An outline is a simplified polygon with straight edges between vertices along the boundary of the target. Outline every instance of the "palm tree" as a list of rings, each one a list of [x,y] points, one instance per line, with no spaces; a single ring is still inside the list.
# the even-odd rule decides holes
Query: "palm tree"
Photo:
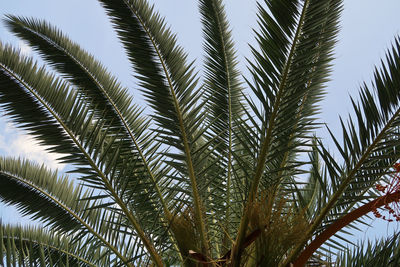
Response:
[[[339,243],[331,237],[343,238],[342,233],[372,210],[378,217],[387,210],[386,220],[398,219],[397,204],[400,200],[398,181],[400,106],[400,39],[396,39],[381,68],[375,71],[373,86],[363,85],[358,100],[352,100],[355,117],[341,120],[343,142],[333,132],[331,136],[341,159],[337,160],[315,133],[321,125],[318,119],[319,107],[330,72],[342,4],[342,0],[266,0],[258,6],[259,31],[255,33],[258,46],[251,48],[254,58],[248,61],[250,75],[243,82],[237,65],[234,47],[222,0],[199,0],[204,39],[204,75],[201,79],[162,17],[144,0],[99,0],[109,16],[130,61],[141,90],[152,112],[147,117],[128,92],[103,65],[57,29],[45,21],[8,15],[5,20],[7,27],[36,51],[48,65],[42,67],[10,46],[0,43],[0,106],[10,119],[54,152],[62,155],[61,162],[71,165],[71,176],[65,176],[28,160],[11,158],[0,158],[0,198],[4,203],[16,206],[23,214],[41,222],[43,226],[0,225],[0,265],[12,266],[271,266],[344,264],[357,266],[396,265],[400,255],[391,252],[399,246],[399,238],[394,237],[363,249],[347,250],[348,239]],[[344,252],[330,260],[331,247]]]

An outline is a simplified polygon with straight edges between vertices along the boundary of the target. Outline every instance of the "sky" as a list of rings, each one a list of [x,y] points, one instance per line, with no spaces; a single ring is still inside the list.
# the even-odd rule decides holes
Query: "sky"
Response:
[[[331,80],[327,85],[327,96],[321,104],[322,112],[321,117],[335,133],[340,133],[338,115],[346,117],[351,108],[349,95],[356,96],[361,83],[370,81],[375,66],[379,66],[381,60],[390,46],[396,35],[400,35],[400,18],[398,14],[400,7],[400,0],[345,0],[341,24],[341,31],[338,37],[338,41]],[[95,0],[70,0],[66,1],[56,0],[17,0],[9,1],[1,0],[0,15],[10,14],[38,18],[43,18],[57,26],[73,40],[74,40],[104,63],[112,73],[119,77],[121,82],[132,89],[132,93],[139,103],[143,103],[135,82],[129,64],[101,6]],[[173,31],[177,33],[179,42],[188,52],[190,60],[195,60],[200,66],[202,58],[202,39],[200,19],[196,1],[180,0],[151,0],[170,25]],[[252,29],[256,28],[256,6],[254,0],[241,1],[225,0],[228,19],[231,23],[232,32],[238,52],[239,67],[246,77],[246,69],[245,58],[251,58],[250,50],[247,44],[254,44]],[[44,163],[50,167],[64,170],[65,166],[56,161],[57,155],[51,155],[45,152],[43,147],[38,146],[32,139],[3,118],[0,110],[0,155],[7,155],[17,157],[25,157],[38,162]],[[0,24],[0,40],[4,43],[10,43],[22,50],[26,55],[31,55],[32,51],[23,43],[12,36],[5,28],[4,24]],[[376,222],[373,230],[369,229],[368,238],[386,234],[397,226]],[[6,208],[0,204],[0,216],[6,221],[21,220],[13,209]],[[321,134],[325,139],[326,133],[321,130]]]

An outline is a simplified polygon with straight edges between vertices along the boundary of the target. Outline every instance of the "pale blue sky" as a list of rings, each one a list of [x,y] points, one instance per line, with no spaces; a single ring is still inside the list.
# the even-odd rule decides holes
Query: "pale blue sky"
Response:
[[[400,35],[400,0],[345,0],[345,7],[341,24],[342,30],[339,36],[333,70],[332,81],[328,85],[326,98],[322,103],[322,117],[336,133],[340,133],[337,127],[339,114],[345,116],[350,110],[349,94],[355,95],[360,84],[364,81],[369,82],[375,65],[379,65],[380,61],[396,35]],[[70,0],[66,1],[56,0],[15,0],[1,2],[0,15],[7,14],[19,15],[45,19],[57,26],[99,59],[128,87],[135,88],[135,81],[131,75],[131,70],[122,50],[100,5],[95,0]],[[196,59],[198,64],[201,64],[202,50],[201,28],[196,0],[151,0],[177,33],[180,44],[189,52],[189,59]],[[243,1],[226,0],[228,18],[231,23],[241,68],[246,75],[245,57],[251,57],[247,43],[254,43],[252,28],[256,28],[255,1]],[[9,127],[0,118],[0,154],[10,154],[14,156],[23,156],[55,166],[54,157],[47,155],[29,141],[25,135],[17,134],[15,129]],[[28,49],[8,33],[3,24],[0,24],[0,41],[9,42],[16,46],[21,46],[29,54]],[[11,210],[0,207],[0,216],[6,218],[15,218]],[[380,234],[385,233],[386,224],[379,223],[376,227],[381,229]],[[132,91],[140,103],[141,99],[137,91]],[[378,229],[374,229],[374,233],[379,232]]]

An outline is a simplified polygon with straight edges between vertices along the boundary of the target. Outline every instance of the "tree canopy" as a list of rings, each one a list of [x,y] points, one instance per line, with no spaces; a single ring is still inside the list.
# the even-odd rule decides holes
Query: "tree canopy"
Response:
[[[257,5],[258,31],[254,32],[257,45],[251,46],[252,58],[247,61],[250,76],[244,78],[237,64],[237,54],[222,0],[198,0],[202,26],[204,58],[201,75],[162,16],[145,0],[99,0],[120,40],[138,83],[137,88],[124,87],[113,73],[56,27],[41,19],[7,15],[4,20],[6,27],[35,51],[46,63],[42,65],[12,46],[0,42],[0,107],[7,118],[36,138],[48,151],[60,154],[60,161],[71,166],[72,177],[25,159],[0,157],[0,201],[16,207],[23,214],[43,223],[43,227],[0,224],[0,264],[10,266],[273,266],[333,265],[360,266],[396,265],[399,260],[397,235],[373,244],[360,245],[366,249],[347,249],[352,242],[343,236],[370,212],[389,221],[400,219],[399,131],[400,119],[400,38],[395,38],[380,67],[376,68],[371,84],[363,83],[356,98],[352,98],[353,115],[340,119],[341,133],[329,131],[338,156],[331,153],[326,142],[317,136],[317,129],[321,128],[320,107],[330,75],[343,4],[341,0],[264,0]],[[138,90],[144,95],[149,116],[135,100],[131,90]],[[332,248],[340,254],[332,256]]]

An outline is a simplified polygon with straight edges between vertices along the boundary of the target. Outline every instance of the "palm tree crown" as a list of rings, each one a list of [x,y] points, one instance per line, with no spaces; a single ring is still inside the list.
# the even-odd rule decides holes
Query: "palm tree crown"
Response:
[[[348,240],[338,244],[331,236],[342,237],[341,232],[372,210],[379,217],[386,209],[388,221],[399,215],[400,189],[398,185],[400,106],[400,38],[396,39],[381,68],[376,70],[372,86],[362,85],[358,101],[352,99],[355,118],[341,119],[343,139],[331,136],[341,159],[337,160],[315,133],[321,125],[318,119],[319,107],[330,73],[342,4],[342,0],[265,0],[257,6],[259,31],[255,33],[257,44],[251,48],[253,58],[248,61],[249,77],[243,78],[237,66],[236,53],[222,0],[198,0],[203,30],[205,59],[201,78],[164,20],[145,0],[99,0],[108,15],[131,64],[141,92],[152,111],[147,117],[126,88],[97,60],[55,27],[43,20],[7,15],[4,20],[8,29],[32,47],[47,64],[42,66],[12,47],[0,42],[0,107],[11,121],[26,130],[51,152],[61,154],[60,161],[71,166],[72,178],[30,161],[6,157],[0,158],[0,198],[2,202],[16,206],[22,213],[42,222],[43,228],[0,224],[0,264],[10,266],[283,266],[322,265],[329,261],[331,248],[343,252],[335,261],[340,266],[381,266],[395,264],[400,258],[393,250],[398,244],[397,236],[361,250],[346,250]]]

